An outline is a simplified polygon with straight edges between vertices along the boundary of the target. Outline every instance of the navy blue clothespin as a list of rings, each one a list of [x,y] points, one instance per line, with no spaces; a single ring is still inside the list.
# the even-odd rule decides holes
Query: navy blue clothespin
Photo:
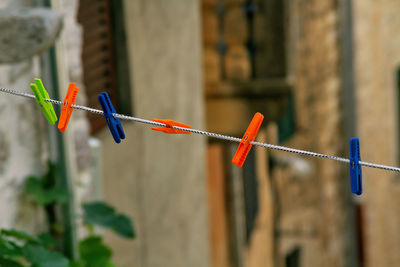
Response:
[[[113,113],[117,113],[113,106],[110,99],[109,95],[105,92],[104,92],[98,95],[98,99],[100,103],[103,110],[106,121],[110,131],[116,143],[120,143],[121,139],[125,139],[125,134],[120,121],[119,119],[113,116]]]
[[[351,138],[350,141],[350,169],[351,189],[352,193],[359,195],[363,194],[362,193],[362,171],[361,166],[358,161],[361,161],[359,139],[357,138]]]

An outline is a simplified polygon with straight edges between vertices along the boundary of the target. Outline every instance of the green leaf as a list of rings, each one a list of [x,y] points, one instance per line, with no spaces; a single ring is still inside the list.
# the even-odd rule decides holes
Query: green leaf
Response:
[[[43,233],[38,236],[38,237],[41,243],[44,247],[48,249],[56,247],[57,243],[53,236],[48,233]]]
[[[46,197],[49,199],[50,203],[56,202],[63,203],[67,202],[68,198],[68,192],[64,188],[58,187],[52,187],[54,188],[45,189],[46,191]]]
[[[1,235],[4,236],[14,238],[23,241],[28,241],[36,243],[40,243],[40,241],[35,237],[25,232],[13,229],[9,230],[4,229],[2,230],[1,231]]]
[[[42,181],[36,178],[31,176],[32,177],[28,177],[26,184],[26,192],[32,196],[37,204],[41,205],[45,205],[49,203],[49,200],[46,198],[45,193],[43,187]]]
[[[46,187],[45,182],[46,184],[46,176],[41,179],[31,176],[27,178],[26,187],[26,192],[32,196],[36,203],[44,206],[56,202],[65,203],[68,199],[68,194],[66,190],[62,188],[54,186],[52,187]]]
[[[102,238],[99,236],[90,236],[79,243],[79,249],[81,260],[85,263],[87,267],[108,267],[113,265],[110,261],[112,256],[112,251],[102,242]]]
[[[116,214],[116,215],[109,223],[112,229],[119,234],[124,237],[129,238],[134,238],[135,236],[134,230],[131,222],[130,218],[122,214]]]
[[[43,180],[48,184],[54,184],[56,180],[57,171],[56,167],[56,163],[49,161],[48,162],[48,170],[46,174],[44,175]]]
[[[5,256],[8,258],[17,258],[22,255],[22,252],[21,247],[18,246],[18,245],[11,241],[6,239],[2,236],[0,236],[0,256]]]
[[[0,266],[3,267],[24,267],[23,265],[15,261],[8,259],[6,259],[2,257],[0,257]]]
[[[46,250],[45,248],[39,245],[29,243],[24,246],[23,250],[23,254],[27,261],[31,262],[34,265],[38,267],[68,267],[69,265],[69,260],[61,254],[60,253]]]
[[[84,215],[84,222],[87,224],[92,224],[99,225],[112,230],[118,234],[126,238],[135,238],[135,233],[130,219],[126,215],[116,213],[115,209],[107,204],[103,202],[93,202],[91,203],[87,203],[83,205]]]
[[[69,267],[86,267],[86,265],[81,261],[71,261]]]

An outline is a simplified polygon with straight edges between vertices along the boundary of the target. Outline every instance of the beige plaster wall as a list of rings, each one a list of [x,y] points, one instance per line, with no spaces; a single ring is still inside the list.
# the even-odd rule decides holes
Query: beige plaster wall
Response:
[[[367,0],[363,1],[354,1],[355,62],[356,78],[357,118],[357,128],[361,146],[361,153],[363,160],[391,165],[398,165],[398,112],[396,77],[396,72],[400,65],[400,18],[398,14],[400,10],[400,2],[395,0],[386,0],[380,1]],[[367,266],[398,266],[400,262],[400,255],[398,251],[400,244],[400,200],[399,196],[400,190],[399,178],[396,174],[379,170],[363,168],[364,182],[364,191],[361,202],[365,210],[365,253]]]
[[[122,266],[209,266],[209,240],[205,183],[205,139],[197,135],[168,135],[150,130],[149,126],[137,123],[123,123],[127,138],[119,145],[115,144],[106,128],[98,135],[103,143],[104,181],[105,199],[133,217],[137,232],[136,241],[123,241],[111,235],[107,238],[115,249],[115,260]],[[203,113],[200,30],[200,6],[197,0],[188,1],[184,0],[141,0],[133,1],[125,0],[124,5],[127,31],[132,87],[132,103],[135,116],[148,119],[155,118],[168,118],[189,124],[196,128],[203,128]]]

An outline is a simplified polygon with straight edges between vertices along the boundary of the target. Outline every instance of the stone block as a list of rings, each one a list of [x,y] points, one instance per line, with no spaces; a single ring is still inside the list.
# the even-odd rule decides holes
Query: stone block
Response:
[[[216,45],[218,41],[218,18],[217,18],[215,10],[212,8],[203,8],[202,25],[202,32],[203,40],[204,44],[212,45]]]
[[[215,7],[215,6],[217,2],[217,0],[202,0],[201,3],[203,7]]]
[[[222,0],[223,3],[227,5],[239,5],[237,6],[244,4],[245,0]]]
[[[275,121],[279,119],[283,113],[286,104],[285,99],[277,99],[265,97],[257,97],[246,99],[231,97],[226,97],[224,98],[209,98],[206,102],[206,125],[207,131],[240,137],[243,135],[243,131],[247,128],[252,118],[256,112],[260,112],[265,116],[264,123],[271,121]]]
[[[234,7],[228,8],[223,24],[223,31],[225,41],[228,45],[237,44],[244,44],[247,40],[248,36],[247,23],[244,12],[242,7],[238,6],[239,7]]]
[[[12,63],[21,61],[30,58],[36,54],[43,52],[53,45],[62,27],[62,19],[60,15],[49,9],[39,8],[27,9],[6,9],[0,10],[0,63]]]
[[[211,47],[207,47],[203,52],[203,70],[204,80],[206,88],[206,92],[213,91],[212,87],[213,88],[215,88],[215,85],[219,84],[219,83],[221,79],[220,60],[220,56],[216,50],[217,49],[215,49]]]
[[[228,51],[226,55],[224,65],[225,63],[225,70],[226,78],[230,80],[237,81],[245,81],[249,79],[251,74],[251,67],[248,52],[246,48],[242,45],[235,46],[229,47]]]

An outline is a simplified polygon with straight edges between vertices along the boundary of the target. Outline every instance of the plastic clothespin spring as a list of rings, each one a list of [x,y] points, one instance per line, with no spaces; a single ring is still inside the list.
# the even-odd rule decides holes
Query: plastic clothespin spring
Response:
[[[110,131],[116,143],[120,143],[121,139],[125,139],[125,134],[122,126],[120,120],[112,115],[116,112],[111,102],[109,95],[105,92],[102,93],[98,95],[98,99],[103,110],[106,121]]]
[[[351,138],[350,141],[350,175],[351,189],[352,193],[359,195],[363,194],[362,193],[362,169],[360,163],[359,165],[359,161],[361,161],[360,152],[360,148],[359,139],[357,138]]]
[[[42,111],[49,123],[49,124],[54,125],[57,120],[57,117],[52,104],[49,102],[45,101],[45,99],[50,99],[49,95],[45,89],[43,84],[41,80],[37,78],[34,79],[35,83],[31,83],[30,86],[35,96],[35,98],[40,107]]]

